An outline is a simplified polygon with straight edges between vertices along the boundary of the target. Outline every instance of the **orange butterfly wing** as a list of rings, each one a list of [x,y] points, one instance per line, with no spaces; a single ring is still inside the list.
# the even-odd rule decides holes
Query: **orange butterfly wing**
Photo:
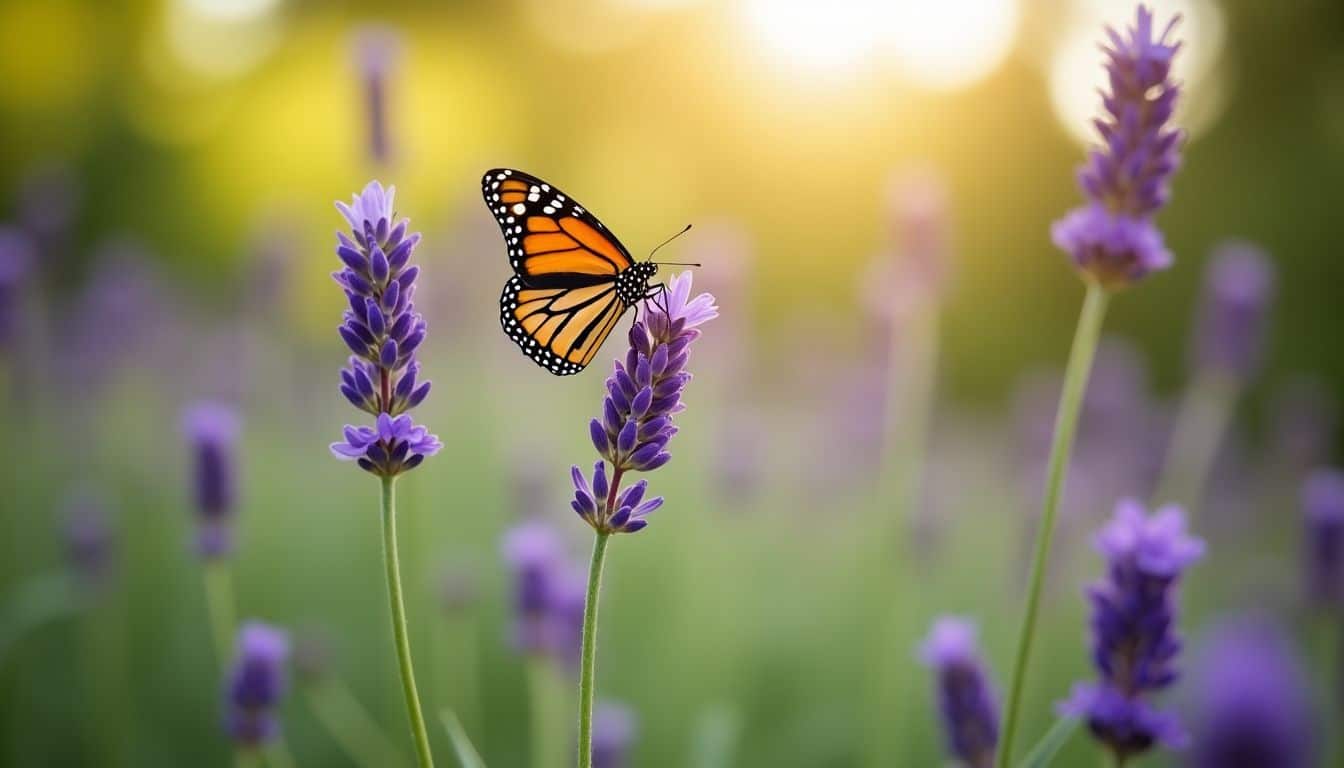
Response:
[[[495,169],[484,174],[481,191],[503,234],[515,276],[506,284],[501,299],[501,324],[507,335],[533,360],[557,376],[578,373],[589,364],[628,307],[617,292],[617,277],[635,263],[626,249],[595,216],[555,187],[533,176],[511,169]]]

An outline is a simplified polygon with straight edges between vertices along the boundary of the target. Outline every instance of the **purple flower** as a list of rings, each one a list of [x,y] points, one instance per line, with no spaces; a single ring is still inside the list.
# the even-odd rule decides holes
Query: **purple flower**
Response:
[[[1333,469],[1320,469],[1309,476],[1302,489],[1302,503],[1305,514],[1304,557],[1308,594],[1313,601],[1323,606],[1333,606],[1344,608],[1344,471]]]
[[[629,335],[630,348],[623,363],[618,360],[607,382],[601,417],[590,422],[590,437],[601,458],[590,486],[576,465],[572,471],[575,489],[574,510],[600,533],[635,532],[647,525],[642,518],[661,504],[661,499],[643,501],[645,486],[643,482],[622,490],[619,482],[626,471],[653,471],[672,458],[666,449],[672,436],[678,431],[672,418],[685,409],[680,397],[692,374],[684,370],[692,342],[701,335],[698,326],[719,315],[712,294],[702,293],[690,299],[692,279],[690,273],[682,273],[669,281],[662,308],[647,302],[643,321],[634,322]],[[604,460],[612,465],[612,477],[608,480]]]
[[[1204,295],[1196,329],[1194,355],[1198,367],[1207,370],[1218,370],[1242,379],[1249,376],[1260,362],[1267,315],[1274,285],[1274,274],[1271,263],[1263,251],[1250,243],[1234,242],[1222,245],[1216,252],[1207,269]]]
[[[556,646],[556,598],[559,583],[569,565],[563,542],[554,527],[539,520],[531,520],[518,525],[505,534],[502,549],[503,558],[513,577],[514,643],[516,648],[526,654],[543,654],[552,652]]]
[[[26,236],[19,231],[7,228],[0,228],[0,348],[8,347],[19,331],[26,276],[33,264],[34,257],[32,244]]]
[[[937,301],[945,289],[949,275],[950,232],[947,189],[943,177],[931,172],[905,173],[892,181],[888,195],[887,218],[891,223],[894,248],[878,255],[859,288],[861,298],[872,315],[887,324],[906,322],[913,313]]]
[[[85,588],[95,589],[105,584],[112,569],[116,545],[115,534],[109,522],[107,511],[101,502],[92,495],[82,493],[75,496],[67,503],[64,533],[65,554],[68,565]]]
[[[1057,247],[1069,254],[1085,277],[1111,289],[1127,286],[1154,271],[1170,266],[1172,258],[1151,218],[1170,198],[1170,178],[1178,166],[1182,131],[1169,125],[1180,88],[1170,78],[1171,62],[1181,44],[1167,40],[1175,24],[1175,17],[1156,38],[1152,11],[1140,5],[1134,26],[1124,36],[1108,27],[1108,45],[1104,46],[1110,91],[1101,94],[1105,115],[1093,121],[1102,141],[1079,172],[1079,184],[1089,202],[1071,212],[1053,226],[1052,237]]]
[[[1127,499],[1118,503],[1113,516],[1096,537],[1096,548],[1108,559],[1108,578],[1087,591],[1092,605],[1093,661],[1099,673],[1098,683],[1076,685],[1070,698],[1059,705],[1060,713],[1085,719],[1093,735],[1123,759],[1141,753],[1156,744],[1179,748],[1185,737],[1174,717],[1154,710],[1142,697],[1166,688],[1177,678],[1175,663],[1181,644],[1175,633],[1175,587],[1183,571],[1204,554],[1204,542],[1186,535],[1184,514],[1178,506],[1166,506],[1150,517],[1141,503]]]
[[[1218,626],[1199,658],[1192,683],[1194,704],[1192,745],[1189,764],[1193,768],[1225,768],[1229,766],[1272,766],[1276,768],[1307,768],[1318,765],[1314,715],[1310,690],[1290,639],[1277,626],[1262,619],[1239,618]]]
[[[630,753],[638,734],[638,725],[634,712],[626,706],[608,701],[599,704],[594,714],[591,759],[591,768],[624,768],[630,764]]]
[[[1308,469],[1328,460],[1332,439],[1339,425],[1339,404],[1331,389],[1318,379],[1299,375],[1290,379],[1275,395],[1272,414],[1274,455],[1292,471],[1298,472]]]
[[[260,622],[249,622],[239,629],[236,654],[226,689],[226,730],[236,743],[243,746],[254,747],[274,740],[280,734],[276,710],[288,687],[285,667],[289,654],[289,641],[286,632]]]
[[[407,233],[408,219],[395,220],[393,205],[395,188],[385,189],[374,180],[348,205],[337,201],[336,205],[350,226],[353,238],[338,232],[337,254],[345,266],[332,276],[344,290],[348,305],[338,332],[353,354],[341,375],[340,391],[352,405],[376,417],[375,427],[346,425],[344,432],[345,441],[331,444],[333,454],[379,476],[390,477],[413,468],[440,449],[441,443],[423,427],[415,425],[405,412],[423,402],[429,391],[431,382],[418,380],[420,368],[414,354],[426,337],[426,325],[413,302],[419,267],[409,264],[420,233]]]
[[[978,651],[975,625],[968,620],[957,617],[945,616],[936,619],[918,654],[924,664],[934,671],[936,690],[948,752],[956,759],[973,768],[987,768],[992,765],[999,734],[999,713],[997,699]]]
[[[198,522],[198,551],[205,558],[215,558],[227,555],[232,549],[231,524],[236,512],[236,496],[237,490],[235,449],[239,428],[237,413],[232,409],[217,403],[200,403],[186,409],[183,421],[184,429],[193,457],[193,489]]]
[[[368,125],[368,145],[371,158],[378,163],[387,163],[392,155],[388,131],[388,83],[389,77],[397,62],[401,49],[401,39],[399,34],[389,27],[367,26],[358,31],[354,43],[354,62],[361,80]]]

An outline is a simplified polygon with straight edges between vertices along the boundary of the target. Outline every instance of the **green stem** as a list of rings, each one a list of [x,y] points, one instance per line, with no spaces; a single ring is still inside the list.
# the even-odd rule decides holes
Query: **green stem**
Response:
[[[578,768],[591,768],[592,720],[595,687],[594,683],[598,602],[602,572],[608,541],[610,534],[598,532],[595,539],[588,580],[582,639],[579,716],[578,755]]]
[[[530,701],[530,718],[531,764],[533,768],[555,768],[562,764],[564,747],[562,704],[563,692],[558,689],[559,681],[549,659],[538,654],[528,659],[527,672]]]
[[[315,715],[355,764],[365,766],[403,765],[404,758],[376,722],[342,680],[331,678],[312,684],[307,693],[308,702]]]
[[[1108,299],[1105,289],[1095,283],[1089,283],[1070,353],[1054,428],[1043,511],[1039,524],[1030,575],[1026,607],[1021,625],[1004,720],[1003,734],[996,760],[996,768],[1008,768],[1010,763],[1037,617],[1041,593],[1054,531],[1055,520],[1066,477],[1081,405],[1101,331]]]
[[[235,629],[234,600],[230,563],[226,558],[212,558],[204,565],[204,578],[208,612],[215,645],[218,663],[221,669],[226,669],[231,660],[233,651],[233,637]]]
[[[1225,372],[1213,370],[1201,372],[1194,380],[1183,398],[1177,415],[1162,477],[1154,502],[1160,503],[1173,502],[1186,504],[1191,514],[1196,514],[1211,470],[1223,440],[1241,389],[1241,383],[1237,378]]]
[[[396,535],[396,524],[394,478],[385,476],[382,480],[382,526],[384,558],[394,639],[396,647],[404,696],[416,749],[418,764],[423,768],[431,768],[433,763],[427,731],[414,678],[403,598]]]

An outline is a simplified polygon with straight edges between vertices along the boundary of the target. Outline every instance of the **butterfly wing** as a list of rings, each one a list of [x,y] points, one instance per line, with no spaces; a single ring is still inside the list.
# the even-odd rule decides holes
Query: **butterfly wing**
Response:
[[[617,294],[614,282],[571,288],[558,287],[536,288],[527,286],[516,274],[507,281],[501,299],[501,325],[508,336],[536,363],[556,375],[576,374],[588,365],[627,309]]]
[[[482,182],[483,197],[495,218],[505,239],[512,268],[525,284],[534,287],[581,287],[615,279],[616,275],[634,263],[628,251],[597,218],[576,201],[541,179],[513,169],[495,169],[486,173]]]
[[[484,174],[482,186],[483,196],[503,234],[515,275],[506,283],[501,299],[501,325],[508,336],[534,361],[557,376],[577,373],[589,364],[628,307],[616,292],[616,277],[634,263],[627,250],[594,215],[555,187],[533,176],[513,169],[495,169]]]

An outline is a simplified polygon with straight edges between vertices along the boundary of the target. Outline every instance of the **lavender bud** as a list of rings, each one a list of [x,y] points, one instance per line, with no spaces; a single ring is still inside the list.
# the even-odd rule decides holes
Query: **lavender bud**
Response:
[[[1194,354],[1196,363],[1201,369],[1222,371],[1241,379],[1248,377],[1260,363],[1267,315],[1273,289],[1274,275],[1269,259],[1260,249],[1247,243],[1231,243],[1221,246],[1215,254],[1207,270],[1205,290],[1197,326]]]
[[[235,446],[239,427],[236,412],[221,404],[203,403],[191,407],[185,413],[183,421],[193,460],[193,488],[199,527],[198,548],[202,557],[213,558],[225,555],[231,550],[231,525],[235,512],[236,484],[236,467]]]
[[[999,717],[998,703],[977,647],[975,627],[970,621],[956,617],[946,616],[937,619],[920,649],[920,659],[935,673],[935,686],[948,753],[971,768],[990,768],[998,741]]]

